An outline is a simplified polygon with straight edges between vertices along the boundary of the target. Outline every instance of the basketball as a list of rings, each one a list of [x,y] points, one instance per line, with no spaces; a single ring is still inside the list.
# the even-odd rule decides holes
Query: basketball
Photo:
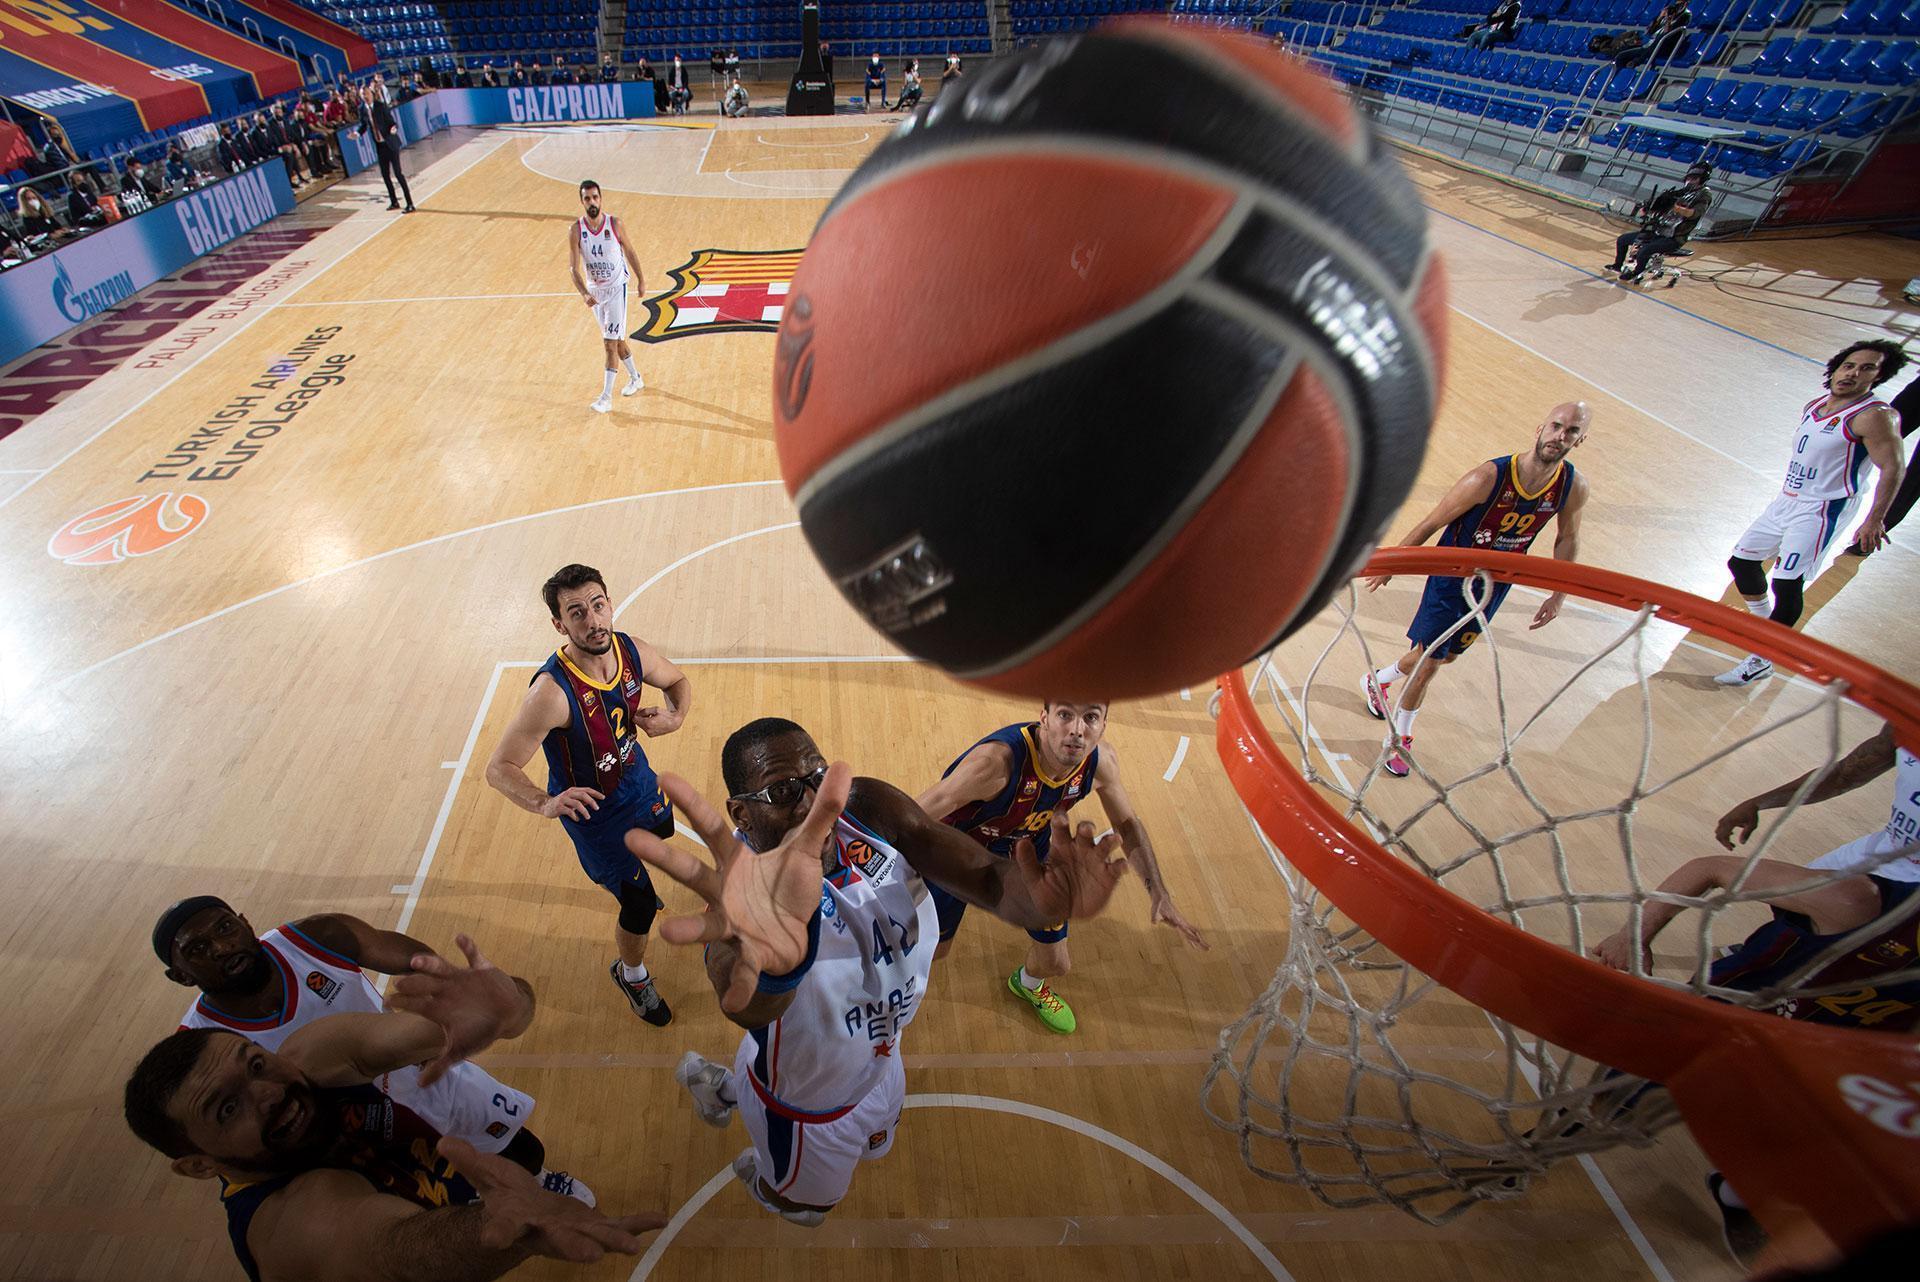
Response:
[[[1280,54],[1248,39],[1134,19],[1003,59],[908,118],[860,166],[821,216],[795,276],[776,342],[773,401],[779,463],[811,548],[850,605],[897,646],[972,684],[1039,698],[1135,697],[1205,682],[1271,645],[1319,610],[1373,548],[1418,472],[1440,392],[1444,355],[1445,274],[1428,247],[1424,207],[1396,161],[1335,89]]]

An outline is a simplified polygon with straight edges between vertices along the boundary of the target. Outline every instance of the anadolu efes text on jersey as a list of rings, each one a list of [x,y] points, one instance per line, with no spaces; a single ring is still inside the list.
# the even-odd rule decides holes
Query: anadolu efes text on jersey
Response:
[[[926,990],[939,931],[934,906],[924,881],[894,848],[852,816],[845,815],[835,824],[836,862],[822,883],[820,934],[816,958],[781,1018],[748,1034],[755,1050],[749,1067],[753,1086],[770,1110],[799,1121],[817,1121],[841,1114],[865,1097],[881,1078]]]
[[[1782,491],[1786,496],[1822,500],[1844,499],[1856,493],[1868,456],[1865,444],[1851,431],[1851,420],[1864,411],[1890,408],[1886,402],[1869,397],[1823,418],[1818,412],[1828,399],[1823,396],[1809,403],[1804,409]]]

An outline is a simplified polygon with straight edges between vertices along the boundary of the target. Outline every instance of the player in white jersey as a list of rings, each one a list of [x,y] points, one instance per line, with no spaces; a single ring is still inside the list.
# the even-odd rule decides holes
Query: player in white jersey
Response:
[[[627,290],[630,276],[635,288],[644,293],[643,274],[620,220],[603,212],[601,190],[596,181],[582,181],[578,195],[585,214],[568,231],[569,270],[575,287],[594,314],[604,346],[605,360],[602,392],[590,408],[603,414],[611,410],[617,360],[629,375],[621,395],[632,396],[645,386],[634,364],[627,338]]]
[[[1804,609],[1803,587],[1817,576],[1828,552],[1857,507],[1868,460],[1880,470],[1871,506],[1855,540],[1867,554],[1886,542],[1885,517],[1899,489],[1904,471],[1897,414],[1872,390],[1896,375],[1908,360],[1898,344],[1875,339],[1845,348],[1828,361],[1824,395],[1805,405],[1781,493],[1737,541],[1727,565],[1750,613],[1792,628]],[[1738,665],[1714,678],[1721,685],[1744,686],[1771,676],[1772,664],[1762,656],[1750,654]],[[1771,601],[1766,566],[1773,560]]]
[[[436,954],[426,945],[400,932],[383,931],[347,914],[323,914],[284,924],[257,937],[245,918],[216,896],[193,896],[170,907],[156,922],[152,943],[171,981],[201,992],[179,1023],[181,1028],[219,1028],[236,1032],[272,1052],[291,1034],[321,1018],[345,1012],[380,1013],[388,1007],[364,974],[365,968],[389,975],[410,973],[414,956]],[[427,1086],[420,1085],[420,1071],[412,1066],[386,1074],[373,1083],[443,1134],[466,1140],[482,1153],[498,1153],[540,1177],[545,1188],[592,1203],[592,1193],[565,1173],[544,1169],[545,1145],[525,1126],[536,1103],[532,1097],[496,1080],[475,1064],[461,1061]]]
[[[1046,864],[1023,841],[1012,859],[997,858],[959,831],[933,820],[901,789],[828,764],[805,729],[780,718],[762,718],[733,733],[721,752],[731,825],[681,778],[665,776],[666,791],[715,856],[717,867],[637,830],[626,837],[632,852],[704,897],[705,915],[670,919],[660,931],[670,943],[705,943],[708,974],[726,1015],[746,1030],[731,1071],[690,1052],[677,1072],[707,1122],[722,1127],[739,1111],[752,1144],[734,1163],[734,1172],[761,1206],[797,1224],[816,1227],[847,1192],[856,1166],[890,1151],[905,1094],[900,1039],[925,994],[937,942],[937,920],[924,877],[969,903],[1030,930],[1101,912],[1127,866],[1116,835],[1095,844],[1091,823],[1070,833],[1064,815],[1056,815]]]

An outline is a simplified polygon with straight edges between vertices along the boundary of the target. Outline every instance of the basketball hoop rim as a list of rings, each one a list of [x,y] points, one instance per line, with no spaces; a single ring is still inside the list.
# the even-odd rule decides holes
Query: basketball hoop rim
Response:
[[[1265,835],[1329,902],[1408,965],[1520,1029],[1620,1071],[1666,1084],[1707,1151],[1740,1182],[1744,1194],[1769,1225],[1810,1218],[1845,1246],[1893,1223],[1920,1221],[1920,1114],[1908,1119],[1905,1135],[1875,1123],[1843,1083],[1862,1077],[1920,1090],[1920,1044],[1910,1037],[1797,1022],[1669,989],[1604,966],[1487,913],[1385,851],[1287,760],[1262,722],[1242,671],[1221,675],[1216,745],[1233,787]],[[1581,597],[1636,612],[1651,604],[1657,617],[1739,643],[1817,682],[1845,679],[1851,699],[1893,723],[1900,743],[1920,743],[1920,690],[1851,655],[1772,623],[1671,588],[1585,565],[1492,551],[1421,547],[1380,550],[1356,577],[1407,574],[1468,576],[1483,570],[1498,580]],[[1732,1082],[1754,1104],[1736,1115],[1720,1098]],[[1779,1126],[1810,1141],[1803,1151],[1782,1143]]]

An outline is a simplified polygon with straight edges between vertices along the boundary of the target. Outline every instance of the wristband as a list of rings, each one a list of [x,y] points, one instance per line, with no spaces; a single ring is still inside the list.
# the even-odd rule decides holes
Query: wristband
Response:
[[[819,942],[821,918],[820,908],[816,907],[807,925],[808,944],[805,956],[795,968],[783,974],[777,975],[762,973],[757,985],[757,992],[763,994],[781,994],[790,992],[796,989],[816,960]]]

